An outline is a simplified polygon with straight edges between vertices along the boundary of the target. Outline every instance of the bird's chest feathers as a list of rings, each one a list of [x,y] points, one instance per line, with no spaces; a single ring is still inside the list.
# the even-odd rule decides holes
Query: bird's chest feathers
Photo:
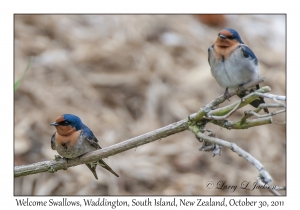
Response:
[[[56,140],[57,144],[58,144],[64,148],[66,150],[68,150],[68,148],[73,147],[77,143],[81,132],[80,130],[76,131],[74,127],[74,129],[70,126],[59,126],[61,127],[65,127],[65,128],[59,129],[57,129]],[[66,128],[66,127],[71,127],[71,130],[70,128]]]
[[[214,49],[217,59],[223,62],[224,62],[229,58],[239,45],[240,44],[236,44],[231,46],[225,47],[216,45],[215,44]]]

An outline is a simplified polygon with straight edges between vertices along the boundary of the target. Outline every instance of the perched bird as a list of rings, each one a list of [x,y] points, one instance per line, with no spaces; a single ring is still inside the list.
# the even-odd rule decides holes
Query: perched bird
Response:
[[[241,87],[245,84],[255,79],[259,78],[259,73],[258,60],[255,55],[252,51],[248,46],[244,44],[238,32],[231,28],[225,28],[220,31],[217,38],[215,42],[208,50],[208,61],[210,65],[212,74],[220,86],[226,89],[224,94],[228,97],[228,88],[232,88]],[[257,107],[262,103],[265,103],[264,99],[260,96],[259,99],[255,100],[250,103],[252,106]],[[242,93],[237,95],[242,98],[247,94]],[[268,109],[264,108],[265,113],[269,113]],[[259,89],[259,85],[256,85],[256,89]]]
[[[71,114],[63,114],[56,119],[55,121],[49,125],[55,126],[56,130],[51,139],[51,147],[53,150],[57,150],[58,154],[62,156],[67,159],[71,159],[76,158],[85,154],[89,152],[101,149],[97,139],[91,130],[85,125],[84,125],[79,117]],[[116,176],[119,177],[104,161],[100,159],[100,160],[86,164],[87,166],[92,172],[95,178],[98,179],[96,171],[96,166],[99,165],[109,171]]]

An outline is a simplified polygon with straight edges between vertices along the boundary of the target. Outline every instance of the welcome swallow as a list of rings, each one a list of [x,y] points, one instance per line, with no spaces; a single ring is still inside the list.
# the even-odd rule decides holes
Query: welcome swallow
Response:
[[[259,73],[258,60],[252,50],[246,45],[245,45],[237,31],[231,28],[225,28],[220,31],[217,38],[215,42],[208,50],[208,61],[211,68],[211,72],[213,76],[221,87],[226,88],[224,95],[228,95],[228,88],[242,87],[244,84],[256,79],[259,77]],[[249,103],[253,106],[257,108],[261,103],[265,103],[263,97],[258,97],[260,98]],[[242,93],[237,95],[242,98],[247,94]],[[265,113],[269,113],[268,109],[264,108]],[[256,89],[259,89],[259,85],[256,85]]]
[[[62,156],[67,159],[73,159],[81,156],[89,152],[101,149],[97,139],[91,130],[85,125],[84,125],[79,117],[71,114],[63,114],[56,119],[54,122],[49,125],[55,126],[56,130],[51,139],[51,147],[53,150],[57,150],[58,154]],[[96,170],[97,165],[99,165],[118,177],[120,176],[114,172],[102,159],[95,162],[87,163],[86,165],[91,171],[96,179],[98,179],[97,175]]]

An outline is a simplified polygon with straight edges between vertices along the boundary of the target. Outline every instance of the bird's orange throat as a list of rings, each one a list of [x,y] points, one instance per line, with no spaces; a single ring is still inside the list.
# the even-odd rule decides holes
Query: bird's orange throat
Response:
[[[221,48],[225,48],[229,47],[233,45],[233,43],[229,42],[231,41],[227,39],[223,39],[219,37],[218,37],[215,43],[216,46]]]
[[[66,148],[70,146],[73,147],[77,142],[80,136],[81,132],[80,130],[77,131],[75,130],[67,135],[62,135],[58,132],[58,128],[57,131],[55,138],[56,138],[56,142],[60,145],[61,145],[65,147],[66,145]],[[65,125],[64,127],[66,127]]]
[[[226,42],[220,42],[216,44],[215,43],[214,48],[217,58],[218,57],[221,61],[222,57],[226,59],[230,56],[233,51],[239,46],[239,43],[236,43],[232,45],[232,44],[227,45]]]
[[[71,126],[72,125],[67,126],[63,126],[60,125],[56,126],[55,125],[58,134],[62,136],[68,136],[75,132],[76,130],[77,129]]]

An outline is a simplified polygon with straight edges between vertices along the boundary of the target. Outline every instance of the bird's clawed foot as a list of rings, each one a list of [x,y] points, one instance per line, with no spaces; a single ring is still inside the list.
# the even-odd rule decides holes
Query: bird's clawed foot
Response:
[[[56,161],[60,161],[58,160],[62,159],[64,158],[58,155],[55,155],[54,157]]]
[[[238,91],[240,91],[245,90],[244,85],[245,84],[240,84],[238,87]]]
[[[228,91],[228,86],[225,90],[224,94],[225,100],[226,98],[229,102],[230,100],[229,101],[230,95]]]

